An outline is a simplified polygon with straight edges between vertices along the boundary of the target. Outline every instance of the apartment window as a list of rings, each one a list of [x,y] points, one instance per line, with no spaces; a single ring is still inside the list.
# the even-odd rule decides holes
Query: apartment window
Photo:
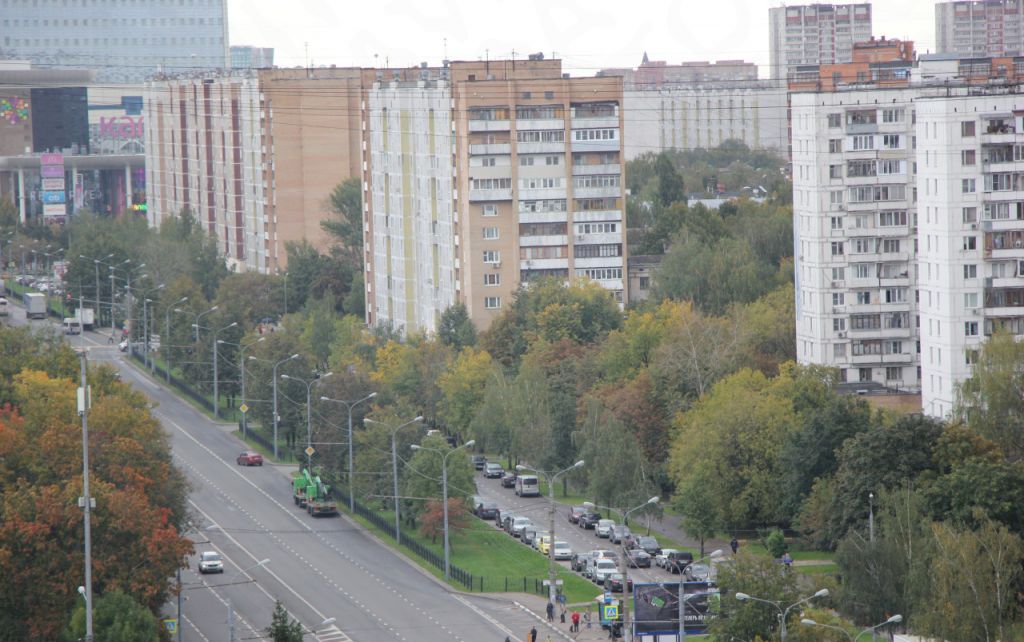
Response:
[[[902,372],[904,368],[897,366],[887,366],[885,370],[886,381],[902,381],[903,377]]]
[[[646,276],[641,276],[637,278],[640,291],[645,291],[650,289],[650,277]]]
[[[964,207],[962,210],[962,218],[964,223],[975,223],[977,220],[977,207]]]
[[[842,165],[830,165],[829,169],[829,173],[830,179],[842,179]]]
[[[888,341],[884,343],[885,349],[886,354],[903,354],[902,341]]]
[[[832,293],[832,302],[833,306],[841,306],[845,304],[845,293]]]
[[[898,227],[907,225],[907,212],[902,210],[896,211],[883,211],[879,212],[879,227]]]
[[[830,113],[827,117],[827,123],[829,128],[837,128],[841,127],[842,123],[842,114],[838,113]]]
[[[545,164],[549,166],[557,166],[561,164],[561,157],[557,155],[549,155],[544,157],[545,159]]]
[[[977,309],[979,300],[978,293],[974,292],[964,293],[964,307],[967,309]]]
[[[880,315],[876,314],[861,314],[851,316],[851,328],[856,331],[859,330],[875,330],[880,329],[881,326]]]
[[[499,238],[499,227],[484,227],[482,230],[483,239],[488,240],[494,240]]]
[[[534,156],[526,155],[519,155],[519,162],[520,166],[534,166]]]
[[[834,206],[835,205],[841,205],[843,202],[843,191],[840,190],[830,191],[830,204]]]
[[[846,318],[837,318],[833,320],[833,331],[846,331]]]
[[[967,150],[962,150],[961,155],[961,161],[963,166],[972,166],[976,165],[976,150],[971,149]]]
[[[573,130],[574,140],[579,141],[610,140],[618,140],[618,129],[582,129],[580,130]]]
[[[970,121],[961,121],[961,136],[966,138],[967,137],[974,137],[976,129],[976,124],[974,120]]]
[[[899,239],[883,239],[882,249],[883,253],[896,253],[900,252],[900,243],[901,243]]]
[[[979,332],[979,326],[978,322],[974,321],[969,321],[964,323],[964,330],[965,336],[971,337],[974,336],[978,336]]]
[[[530,99],[532,96],[532,92],[528,91],[524,91],[521,95],[522,99]]]
[[[853,137],[853,151],[870,150],[874,149],[874,135],[858,135]]]
[[[905,121],[905,110],[901,108],[882,109],[882,123],[897,123]]]
[[[897,134],[883,134],[883,148],[888,149],[901,149],[901,136]]]
[[[500,285],[500,273],[493,272],[483,274],[484,277],[483,282],[484,286],[496,286]]]
[[[564,188],[564,178],[559,177],[557,178],[531,178],[519,179],[519,189],[543,189]]]
[[[610,222],[603,222],[599,223],[582,223],[574,225],[576,234],[592,234],[613,233],[617,233],[618,227],[618,223]]]
[[[484,297],[484,307],[489,310],[498,309],[501,307],[501,301],[500,297],[494,296],[490,297]]]
[[[487,178],[483,179],[471,179],[471,189],[478,190],[511,189],[511,178]]]
[[[831,253],[833,256],[844,255],[844,244],[841,242],[831,242]]]
[[[835,216],[830,218],[831,222],[831,230],[841,230],[843,227],[843,218],[840,216]]]
[[[576,276],[589,278],[593,280],[617,280],[622,278],[622,268],[586,268],[575,270]]]
[[[845,278],[845,268],[841,267],[833,267],[831,269],[832,281],[843,281]]]
[[[836,358],[844,358],[846,355],[846,343],[837,343],[833,345],[833,356]]]
[[[586,176],[578,176],[573,179],[574,187],[579,188],[620,187],[620,175],[588,175]]]
[[[842,139],[829,139],[829,153],[842,153]]]
[[[861,291],[856,293],[856,303],[859,305],[866,305],[871,303],[871,291]]]
[[[973,279],[977,278],[977,264],[967,264],[963,266],[964,279]]]
[[[878,169],[877,171],[878,175],[898,175],[904,173],[903,165],[903,161],[897,160],[880,160],[878,163]]]
[[[977,238],[974,236],[968,236],[964,237],[962,246],[963,250],[971,251],[977,249]]]
[[[876,239],[866,238],[856,238],[851,242],[853,243],[852,254],[862,254],[875,252],[877,245]]]
[[[487,217],[493,216],[497,216],[498,212],[498,208],[496,204],[484,204],[481,209],[481,215]]]
[[[965,352],[965,365],[972,365],[976,364],[978,360],[979,352],[977,349],[966,349]]]
[[[574,245],[573,252],[574,258],[590,258],[613,257],[618,257],[622,255],[621,248],[621,244],[585,244],[581,245]]]
[[[969,179],[962,179],[962,193],[976,193],[976,179],[971,178]]]
[[[889,288],[884,291],[884,297],[885,303],[905,303],[907,300],[907,289],[903,288]]]
[[[523,131],[517,131],[517,142],[522,143],[551,142],[564,142],[564,130],[525,130]]]
[[[874,264],[870,263],[858,263],[854,265],[854,277],[860,279],[871,278],[873,272]]]
[[[500,251],[496,250],[484,250],[483,253],[483,263],[496,264],[500,263]]]

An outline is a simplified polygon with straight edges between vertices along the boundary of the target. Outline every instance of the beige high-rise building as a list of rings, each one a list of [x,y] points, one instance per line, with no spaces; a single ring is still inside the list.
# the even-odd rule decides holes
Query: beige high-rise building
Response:
[[[939,2],[935,6],[936,53],[952,53],[968,56],[982,57],[1019,56],[1024,52],[1024,0],[960,0],[949,2]]]
[[[389,323],[408,332],[435,330],[440,315],[455,302],[464,302],[475,325],[483,329],[509,304],[520,284],[546,275],[562,279],[589,278],[604,287],[620,302],[625,299],[625,230],[623,218],[622,78],[563,78],[560,60],[531,59],[527,61],[455,62],[442,67],[368,72],[363,107],[367,322],[371,324]]]
[[[153,225],[188,208],[204,228],[217,239],[219,248],[233,269],[273,272],[286,268],[285,243],[307,239],[319,247],[324,239],[320,223],[327,215],[327,201],[333,188],[347,178],[359,176],[361,71],[357,69],[316,68],[312,69],[271,69],[218,73],[199,78],[180,78],[151,81],[147,86],[144,111],[147,144],[146,157],[149,220]]]
[[[799,66],[844,63],[852,62],[854,44],[869,40],[872,34],[871,4],[867,3],[851,4],[816,4],[781,6],[769,9],[770,31],[770,67],[772,79],[787,79]]]

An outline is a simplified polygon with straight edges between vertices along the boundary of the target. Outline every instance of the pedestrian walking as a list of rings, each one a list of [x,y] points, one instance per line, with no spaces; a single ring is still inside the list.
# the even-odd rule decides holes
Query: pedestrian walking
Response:
[[[782,561],[788,571],[791,567],[793,562],[793,558],[791,556],[788,551],[783,554]]]
[[[566,609],[563,607],[560,611],[560,622],[562,623],[566,623]]]
[[[736,555],[738,551],[739,545],[737,540],[736,537],[733,537],[730,542],[730,545],[733,555]]]
[[[574,610],[571,616],[571,623],[572,623],[570,628],[571,632],[579,632],[580,616],[579,612]]]
[[[554,605],[552,602],[548,602],[546,606],[546,612],[548,622],[553,622],[554,618]]]
[[[590,607],[588,605],[588,610],[584,613],[583,618],[586,624],[586,627],[589,631],[592,627]]]
[[[529,642],[536,642],[537,636],[537,631],[535,627],[531,627],[531,629],[528,635],[528,638]]]

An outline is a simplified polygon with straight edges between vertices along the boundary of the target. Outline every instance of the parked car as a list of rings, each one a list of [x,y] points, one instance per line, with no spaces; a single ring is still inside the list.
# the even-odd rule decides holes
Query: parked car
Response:
[[[600,538],[610,538],[612,529],[615,525],[615,521],[608,519],[602,519],[597,522],[595,529],[595,534]]]
[[[546,533],[537,537],[537,550],[546,556],[549,555],[552,539],[550,534]]]
[[[263,466],[263,456],[259,453],[247,451],[240,453],[236,459],[237,465],[252,466]]]
[[[652,557],[656,556],[662,551],[655,537],[649,536],[640,536],[638,537],[634,537],[635,543],[634,548],[638,548],[644,550]]]
[[[471,460],[476,470],[483,470],[487,462],[486,457],[481,454],[475,454],[471,456]]]
[[[503,488],[514,488],[516,482],[517,476],[517,472],[513,470],[514,471],[505,471],[501,479],[501,484]]]
[[[593,569],[591,573],[593,579],[598,585],[603,585],[607,576],[617,572],[617,565],[614,560],[607,558],[599,558],[592,562]]]
[[[532,523],[521,532],[520,540],[527,545],[534,546],[535,539],[537,538],[538,534],[544,532],[537,526]]]
[[[662,568],[666,568],[666,562],[668,557],[673,553],[679,552],[675,549],[672,549],[661,549],[661,552],[654,556],[654,561],[655,565]]]
[[[684,575],[689,581],[698,582],[709,582],[712,578],[712,572],[711,567],[706,564],[699,563],[697,564],[689,564],[684,571]]]
[[[581,516],[587,512],[587,507],[580,505],[575,505],[570,507],[568,514],[568,521],[571,523],[577,524]]]
[[[693,561],[693,554],[687,551],[675,551],[666,557],[664,568],[673,574],[681,574]]]
[[[554,560],[570,560],[574,558],[573,552],[570,546],[567,542],[556,540],[554,544]]]
[[[510,530],[512,535],[517,538],[521,537],[525,529],[532,525],[532,521],[526,517],[516,517],[513,521]]]
[[[627,553],[626,559],[629,566],[635,568],[651,568],[651,556],[645,551],[641,549],[630,549]]]
[[[535,534],[533,539],[530,544],[532,548],[536,550],[540,550],[540,545],[543,539],[551,537],[550,536],[547,530],[538,530]]]
[[[483,501],[477,505],[474,511],[477,517],[486,520],[496,520],[500,513],[497,503],[490,501]]]
[[[497,526],[503,530],[510,533],[511,523],[515,517],[514,513],[510,512],[503,512],[500,517],[500,521],[498,522]]]
[[[602,518],[601,514],[594,511],[587,511],[578,519],[577,524],[580,528],[587,529],[594,529],[598,523]]]
[[[623,580],[624,578],[622,573],[615,572],[607,575],[605,583],[607,589],[611,592],[623,592]],[[626,592],[632,592],[633,583],[632,579],[628,579],[627,582]]]
[[[505,474],[501,464],[489,462],[484,465],[483,474],[485,478],[501,478]]]
[[[611,542],[617,544],[624,544],[626,540],[631,534],[629,527],[624,525],[617,524],[612,526],[608,536]]]
[[[200,574],[213,573],[224,573],[223,562],[219,553],[212,551],[205,551],[201,553],[198,566]]]
[[[581,555],[582,559],[577,565],[580,571],[587,577],[591,577],[594,561],[598,559],[606,559],[617,560],[617,556],[615,552],[607,549],[595,549]]]
[[[540,496],[539,484],[537,476],[533,475],[519,475],[515,482],[515,494],[521,497],[534,496]]]

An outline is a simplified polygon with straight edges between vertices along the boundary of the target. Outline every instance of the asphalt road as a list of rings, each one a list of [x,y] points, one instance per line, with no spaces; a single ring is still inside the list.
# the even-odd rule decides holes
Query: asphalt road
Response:
[[[232,427],[215,424],[135,367],[101,334],[89,332],[68,339],[73,346],[86,348],[91,362],[108,362],[121,372],[122,379],[147,395],[154,404],[154,412],[171,436],[174,458],[193,486],[190,498],[195,530],[187,535],[196,542],[196,551],[218,550],[225,559],[224,574],[198,576],[194,559],[183,573],[182,641],[228,640],[228,613],[233,613],[235,640],[262,639],[261,630],[269,624],[275,600],[280,600],[290,613],[322,641],[470,642],[511,639],[520,642],[531,624],[537,624],[535,616],[504,596],[467,596],[452,591],[367,534],[363,528],[343,517],[312,518],[293,504],[287,472],[275,466],[238,467],[234,459],[245,446],[230,433]],[[15,305],[8,322],[17,325],[26,323],[22,309]],[[318,626],[328,618],[336,618],[330,627]],[[46,326],[48,321],[30,321],[31,325]]]

